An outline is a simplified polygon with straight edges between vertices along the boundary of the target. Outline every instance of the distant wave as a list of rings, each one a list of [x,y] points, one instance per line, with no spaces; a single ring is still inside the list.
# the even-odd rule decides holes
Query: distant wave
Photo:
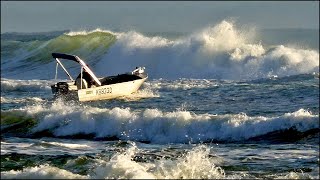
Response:
[[[149,74],[149,78],[164,78],[168,79],[189,78],[197,78],[243,80],[265,78],[276,76],[280,77],[308,73],[319,72],[319,52],[316,50],[293,47],[286,45],[274,45],[270,47],[266,47],[263,43],[257,43],[254,28],[238,28],[234,22],[227,21],[223,21],[214,26],[210,26],[192,34],[174,39],[158,36],[147,36],[135,31],[123,32],[113,32],[108,30],[98,29],[90,31],[79,31],[65,33],[52,39],[44,41],[16,42],[4,42],[1,49],[4,49],[1,69],[4,77],[13,77],[18,78],[22,76],[20,72],[25,72],[24,76],[29,76],[30,79],[35,78],[44,78],[49,79],[53,77],[54,71],[54,63],[51,56],[51,52],[60,52],[64,53],[75,54],[82,58],[92,66],[98,75],[104,76],[116,74],[127,71],[137,66],[145,66]],[[52,68],[52,72],[47,72],[48,68]],[[78,68],[74,68],[73,71],[78,71]]]
[[[28,117],[32,117],[34,125],[28,132],[35,133],[49,131],[52,135],[57,137],[66,136],[85,135],[82,137],[107,138],[115,138],[123,140],[143,141],[155,143],[177,143],[223,141],[239,141],[246,140],[273,132],[293,129],[297,132],[305,132],[311,130],[319,129],[318,116],[311,113],[303,109],[291,113],[287,113],[280,116],[271,117],[257,116],[249,116],[245,114],[227,114],[223,115],[207,114],[197,114],[187,111],[179,111],[166,112],[156,109],[145,109],[142,111],[134,111],[129,108],[123,108],[117,107],[110,109],[99,108],[86,106],[86,112],[78,104],[67,105],[62,101],[57,101],[48,106],[42,105],[36,105],[30,106],[17,110],[12,110],[13,113],[26,118],[19,118],[31,121]],[[8,117],[6,121],[10,122],[10,116],[16,121],[10,110],[9,112],[3,112],[3,118]]]

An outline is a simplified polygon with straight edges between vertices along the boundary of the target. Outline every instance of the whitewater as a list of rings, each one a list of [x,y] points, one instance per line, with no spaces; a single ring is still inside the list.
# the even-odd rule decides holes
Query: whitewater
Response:
[[[242,25],[232,21],[226,20],[188,34],[184,33],[148,33],[131,30],[119,32],[99,28],[85,31],[69,31],[38,33],[2,33],[1,44],[1,179],[23,178],[36,179],[42,178],[57,179],[93,179],[116,178],[143,179],[259,179],[267,178],[276,179],[319,179],[319,37],[319,33],[298,29],[296,34],[281,44],[277,41],[281,35],[271,36],[252,26]],[[129,71],[138,66],[145,66],[149,77],[136,94],[112,100],[92,102],[67,101],[63,99],[54,99],[49,85],[68,78],[61,71],[57,72],[59,79],[55,79],[55,60],[50,56],[52,52],[74,54],[86,61],[97,76],[109,76]],[[66,68],[71,70],[71,75],[75,76],[81,71],[77,64],[66,62]]]

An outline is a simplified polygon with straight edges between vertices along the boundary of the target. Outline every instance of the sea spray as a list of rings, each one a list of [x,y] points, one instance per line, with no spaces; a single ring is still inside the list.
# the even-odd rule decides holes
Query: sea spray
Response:
[[[256,27],[240,27],[233,21],[224,20],[219,23],[188,35],[174,39],[170,39],[160,36],[147,36],[140,32],[133,31],[123,32],[113,32],[108,30],[98,29],[90,31],[76,31],[63,34],[53,39],[40,43],[24,43],[23,47],[28,47],[21,51],[21,46],[15,46],[18,48],[12,52],[22,51],[9,58],[4,57],[1,69],[3,73],[3,77],[10,77],[23,78],[21,71],[30,77],[40,79],[50,79],[54,77],[54,62],[51,56],[52,51],[77,55],[89,63],[98,76],[104,76],[117,74],[128,71],[137,66],[145,66],[150,78],[164,78],[168,79],[187,78],[204,78],[217,79],[248,80],[271,77],[271,75],[281,77],[306,73],[318,72],[319,64],[319,53],[317,50],[295,47],[285,44],[276,44],[266,45],[261,41],[259,37],[253,37]],[[75,65],[68,65],[72,72],[79,72]],[[52,67],[52,72],[44,71],[43,68],[47,69]],[[12,64],[8,62],[16,62]]]
[[[14,170],[1,172],[1,177],[5,179],[16,178],[45,178],[54,179],[58,178],[73,179],[106,179],[115,178],[144,179],[199,179],[197,178],[206,179],[216,179],[225,178],[225,171],[220,167],[215,165],[216,161],[214,158],[210,158],[210,148],[206,146],[202,145],[197,146],[185,153],[175,159],[170,159],[162,158],[153,162],[138,162],[134,160],[134,157],[143,152],[132,142],[128,142],[132,144],[130,147],[114,154],[108,159],[105,158],[88,161],[81,165],[88,166],[90,163],[92,167],[86,176],[78,174],[47,164],[31,167],[24,168],[23,170]],[[69,160],[64,166],[68,167],[73,164],[75,166],[82,166],[79,164],[75,164],[79,159],[74,160]]]
[[[98,64],[98,72],[104,73],[100,67],[104,67],[111,74],[129,69],[137,65],[141,65],[146,66],[151,78],[158,78],[175,79],[179,77],[190,78],[207,78],[230,79],[238,80],[264,78],[268,77],[271,73],[280,77],[304,73],[311,73],[318,70],[319,64],[319,52],[312,50],[291,48],[282,45],[278,45],[273,50],[268,47],[263,47],[261,43],[247,42],[251,39],[245,37],[247,34],[241,32],[232,22],[223,21],[215,26],[207,28],[201,32],[195,33],[189,36],[172,41],[161,37],[145,37],[139,33],[133,32],[123,35],[117,37],[118,41],[111,47],[110,51]]]

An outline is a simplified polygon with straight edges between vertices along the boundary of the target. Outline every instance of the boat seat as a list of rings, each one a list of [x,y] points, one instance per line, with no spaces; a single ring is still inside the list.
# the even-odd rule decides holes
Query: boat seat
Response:
[[[88,84],[86,80],[84,79],[82,79],[82,88],[81,87],[81,78],[77,78],[76,81],[76,83],[75,83],[77,87],[78,91],[79,89],[87,89],[88,88]]]

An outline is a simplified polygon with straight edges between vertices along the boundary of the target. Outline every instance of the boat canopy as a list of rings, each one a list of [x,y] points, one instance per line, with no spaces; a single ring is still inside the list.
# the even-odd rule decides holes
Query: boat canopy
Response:
[[[77,57],[78,56],[72,55],[71,55],[60,53],[52,53],[53,58],[59,58],[64,59],[71,60],[75,61],[79,63],[79,61]]]
[[[82,66],[81,73],[83,68],[94,80],[100,87],[101,83],[97,77],[95,75],[84,61],[77,56],[73,55],[71,55],[60,53],[52,53],[53,58],[55,58],[58,64],[62,65],[61,66],[64,70],[71,80],[73,80],[73,79],[69,73],[62,64],[59,59],[63,59],[72,60],[78,63]],[[57,70],[56,73],[57,75]]]

